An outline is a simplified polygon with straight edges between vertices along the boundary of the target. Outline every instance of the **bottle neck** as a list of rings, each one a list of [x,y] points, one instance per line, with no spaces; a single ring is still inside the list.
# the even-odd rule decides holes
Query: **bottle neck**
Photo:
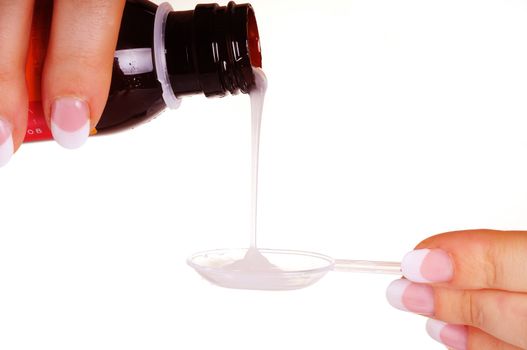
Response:
[[[174,11],[169,14],[166,22],[165,35],[165,44],[168,75],[173,92],[176,97],[204,93],[207,97],[222,96],[227,94],[248,93],[255,83],[253,67],[262,67],[262,61],[257,23],[254,11],[251,5],[247,4],[240,5],[230,2],[226,7],[215,4],[198,5],[193,11]]]

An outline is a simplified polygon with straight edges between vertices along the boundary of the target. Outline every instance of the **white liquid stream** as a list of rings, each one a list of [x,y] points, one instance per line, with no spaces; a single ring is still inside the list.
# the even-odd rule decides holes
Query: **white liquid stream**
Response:
[[[250,238],[250,247],[244,258],[224,267],[226,270],[234,270],[242,272],[268,272],[281,273],[282,271],[267,260],[259,251],[257,245],[257,218],[258,186],[259,152],[262,116],[267,86],[267,79],[262,69],[254,68],[255,81],[255,85],[250,92],[252,123],[252,144],[251,205]]]

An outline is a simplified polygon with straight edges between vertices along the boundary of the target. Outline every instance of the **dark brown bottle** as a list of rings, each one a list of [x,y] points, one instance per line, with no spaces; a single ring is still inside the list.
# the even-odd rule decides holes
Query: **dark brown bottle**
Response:
[[[147,0],[128,0],[125,7],[114,60],[112,80],[107,104],[95,132],[102,134],[127,128],[149,120],[167,107],[176,108],[185,95],[203,94],[208,97],[224,96],[228,94],[248,93],[254,84],[253,67],[262,67],[258,28],[253,8],[248,4],[238,5],[231,1],[226,7],[215,4],[203,4],[190,11],[172,11],[168,4],[157,5]],[[34,11],[42,15],[34,18],[33,29],[41,35],[33,35],[28,64],[28,84],[36,86],[40,84],[41,65],[47,43],[42,38],[42,33],[48,33],[42,14],[50,15],[49,8],[39,8]],[[40,89],[30,87],[30,109],[28,130],[26,141],[52,139],[45,123],[40,103]]]

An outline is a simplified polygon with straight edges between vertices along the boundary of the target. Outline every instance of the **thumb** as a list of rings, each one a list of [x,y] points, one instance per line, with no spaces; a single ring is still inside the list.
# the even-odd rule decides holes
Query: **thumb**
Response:
[[[449,288],[464,289],[495,289],[518,292],[527,292],[527,231],[509,231],[473,230],[446,233],[429,238],[419,244],[416,249],[405,256],[402,263],[402,272],[407,279],[417,283],[430,283]]]

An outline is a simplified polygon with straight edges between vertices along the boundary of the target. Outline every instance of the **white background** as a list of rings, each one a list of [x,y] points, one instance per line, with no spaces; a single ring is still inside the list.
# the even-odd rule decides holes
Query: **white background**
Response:
[[[527,229],[527,20],[526,0],[381,0],[275,1],[253,0],[260,26],[265,66],[271,84],[263,127],[261,157],[260,246],[312,250],[343,258],[398,260],[426,236],[446,231],[472,228]],[[250,140],[249,100],[244,96],[213,100],[197,97],[185,100],[180,110],[166,113],[147,125],[125,133],[92,139],[81,151],[69,152],[50,142],[23,146],[10,165],[1,171],[0,288],[0,349],[443,349],[425,335],[424,318],[395,311],[386,303],[384,294],[391,277],[332,273],[311,289],[279,293],[233,291],[210,286],[186,266],[185,258],[193,252],[210,248],[241,247],[248,243]],[[195,1],[177,1],[177,9],[193,8]]]

